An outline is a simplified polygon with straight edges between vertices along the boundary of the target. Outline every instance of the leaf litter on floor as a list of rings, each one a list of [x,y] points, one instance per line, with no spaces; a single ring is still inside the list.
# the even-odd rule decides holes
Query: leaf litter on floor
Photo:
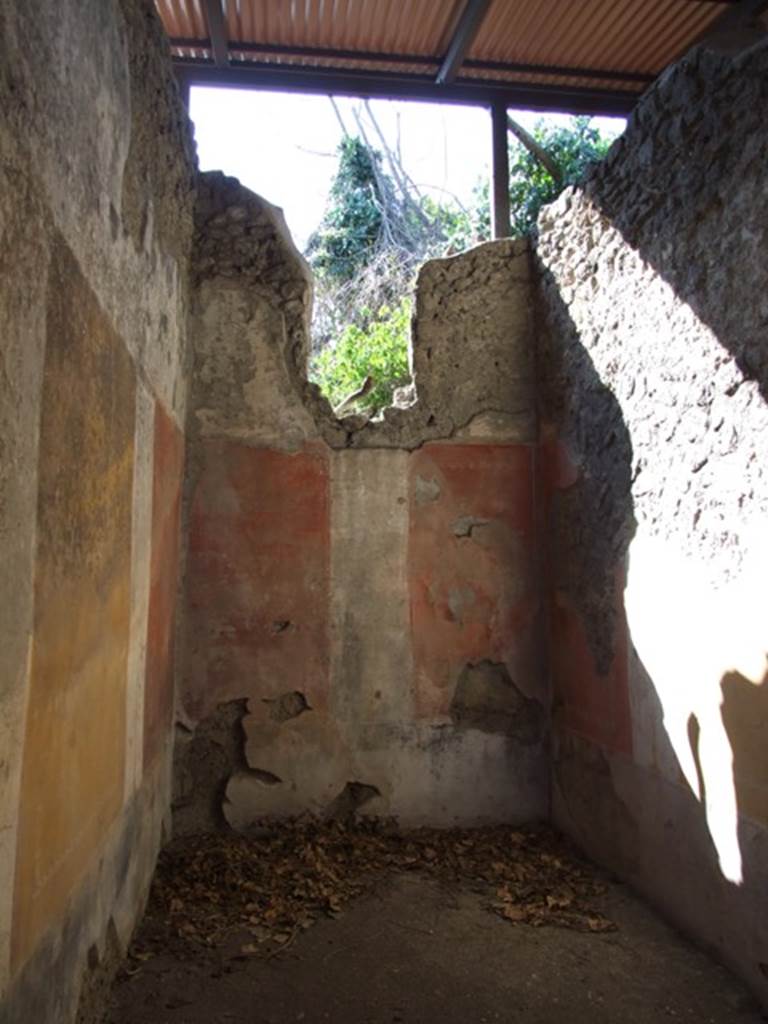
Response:
[[[298,819],[262,822],[251,836],[234,833],[189,836],[173,841],[160,854],[145,920],[132,947],[134,963],[160,951],[192,956],[220,947],[231,933],[246,934],[236,956],[272,956],[291,945],[298,934],[323,916],[336,917],[350,901],[371,890],[376,882],[396,872],[420,872],[447,883],[481,883],[487,894],[487,908],[507,921],[538,927],[548,925],[601,933],[616,927],[595,905],[603,889],[595,868],[579,858],[561,835],[546,827],[515,828],[507,826],[447,830],[427,829],[404,831],[376,818],[354,821],[322,820],[305,816]]]

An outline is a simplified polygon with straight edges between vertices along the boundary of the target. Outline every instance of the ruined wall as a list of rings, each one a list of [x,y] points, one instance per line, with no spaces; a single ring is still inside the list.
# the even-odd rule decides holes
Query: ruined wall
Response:
[[[538,244],[540,365],[542,396],[542,486],[548,496],[551,643],[557,720],[554,772],[554,815],[590,852],[642,887],[684,929],[715,948],[768,999],[768,936],[764,902],[768,886],[768,626],[765,617],[768,407],[768,267],[768,196],[765,177],[768,141],[763,111],[768,91],[768,50],[764,46],[734,60],[699,49],[665,74],[640,103],[623,136],[579,191],[570,190],[540,215]]]
[[[222,175],[208,174],[199,192],[190,332],[194,352],[187,507],[189,542],[175,824],[180,831],[228,822],[240,828],[265,814],[346,813],[355,807],[410,823],[532,819],[547,813],[545,723],[533,487],[535,447],[529,256],[525,244],[498,242],[423,268],[418,285],[413,354],[418,403],[386,411],[381,423],[354,416],[338,421],[306,377],[307,325],[311,287],[306,267],[291,245],[280,213]]]
[[[76,1017],[83,974],[120,954],[141,911],[169,804],[173,626],[186,390],[186,273],[192,228],[192,155],[187,126],[167,65],[161,29],[150,0],[42,0],[33,4],[0,3],[0,564],[0,983],[2,1020],[64,1024]]]

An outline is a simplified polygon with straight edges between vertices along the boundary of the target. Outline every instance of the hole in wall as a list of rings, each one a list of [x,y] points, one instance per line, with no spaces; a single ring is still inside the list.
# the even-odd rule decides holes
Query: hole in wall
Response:
[[[312,710],[304,694],[299,691],[289,691],[276,698],[263,699],[263,703],[267,706],[271,720],[278,722],[284,722],[298,717],[305,712]]]
[[[348,820],[355,817],[358,810],[377,797],[381,797],[381,793],[377,786],[359,781],[351,781],[346,783],[343,789],[327,808],[326,817],[336,820]]]
[[[460,538],[472,538],[474,531],[481,527],[488,526],[491,520],[469,515],[465,515],[456,520],[452,525],[452,531],[455,537]]]
[[[545,713],[541,704],[533,698],[528,698],[513,681],[506,666],[502,663],[483,660],[478,662],[466,664],[459,674],[450,708],[451,719],[460,729],[473,729],[489,733],[505,733],[512,739],[524,746],[534,745],[541,740],[545,727]]]

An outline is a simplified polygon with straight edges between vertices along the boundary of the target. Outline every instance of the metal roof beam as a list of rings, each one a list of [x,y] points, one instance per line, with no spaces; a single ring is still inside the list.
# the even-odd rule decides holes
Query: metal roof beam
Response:
[[[370,51],[245,42],[238,42],[230,45],[230,51],[246,54],[253,53],[263,57],[276,56],[339,60],[353,60],[359,62],[406,65],[434,67],[440,64],[439,58],[422,54],[387,53]],[[590,79],[602,79],[613,82],[624,82],[641,85],[649,85],[657,76],[647,73],[589,67],[573,67],[554,65],[466,59],[462,67],[466,69],[505,73],[546,75]],[[172,48],[199,50],[208,48],[208,39],[173,37],[169,41]]]
[[[305,57],[321,60],[352,60],[360,62],[373,62],[438,66],[440,62],[439,57],[422,54],[407,54],[337,48],[279,44],[245,41],[233,41],[230,46],[231,52],[247,54],[252,53],[264,56],[284,56],[300,58]],[[171,47],[194,49],[208,48],[208,40],[195,38],[171,37],[169,41]]]
[[[598,89],[578,86],[530,85],[523,83],[490,83],[481,79],[461,79],[449,85],[438,85],[431,76],[385,72],[347,72],[331,69],[279,66],[248,61],[230,63],[226,68],[217,67],[210,62],[176,59],[173,65],[180,80],[191,85],[216,85],[237,88],[338,95],[367,98],[384,98],[467,104],[488,107],[498,101],[507,106],[545,112],[550,111],[628,116],[637,101],[639,94],[623,90]]]
[[[436,82],[440,85],[451,84],[458,75],[462,64],[480,28],[492,0],[468,0],[463,11],[437,75]]]
[[[205,0],[205,11],[214,63],[219,67],[226,67],[229,63],[229,56],[226,24],[222,4],[223,0]]]
[[[491,108],[492,138],[491,187],[491,232],[494,239],[507,238],[511,233],[510,208],[510,177],[508,139],[507,108],[505,103],[496,101]]]
[[[534,64],[525,63],[467,59],[462,67],[469,70],[496,71],[502,73],[517,73],[593,79],[603,79],[615,82],[624,82],[641,85],[650,85],[657,76],[647,73],[618,70],[614,71],[600,68]]]

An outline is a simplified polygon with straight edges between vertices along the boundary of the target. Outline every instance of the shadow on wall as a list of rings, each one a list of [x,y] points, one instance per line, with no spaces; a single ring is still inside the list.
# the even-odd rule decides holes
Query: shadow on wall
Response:
[[[722,679],[722,718],[733,755],[733,778],[737,810],[740,818],[739,833],[741,849],[745,853],[750,840],[742,834],[741,819],[750,819],[763,822],[768,820],[768,795],[764,786],[768,748],[766,733],[768,726],[768,670],[758,683],[736,672],[726,672]],[[750,881],[747,875],[750,859],[744,855],[745,885]]]
[[[768,718],[768,676],[758,685],[738,672],[725,673],[691,654],[691,634],[684,628],[674,637],[683,609],[670,619],[670,608],[682,595],[670,567],[652,566],[658,609],[650,630],[662,623],[661,656],[667,661],[654,675],[639,656],[644,647],[631,631],[633,600],[627,587],[635,560],[646,552],[642,537],[637,552],[633,540],[639,532],[632,490],[633,438],[612,387],[601,378],[550,273],[543,273],[543,287],[558,322],[559,343],[546,354],[559,362],[546,368],[544,386],[556,384],[543,399],[550,418],[569,427],[567,435],[555,440],[552,427],[544,426],[541,472],[551,560],[546,569],[551,585],[550,617],[553,649],[555,814],[589,853],[653,895],[679,923],[720,952],[754,912],[764,882],[763,849],[744,817],[766,820],[766,795],[759,782],[765,771],[765,729]],[[766,972],[758,924],[748,925],[745,939],[757,951],[750,967]],[[711,652],[692,616],[689,620],[706,655]],[[703,695],[696,692],[702,670],[711,683]],[[729,923],[721,916],[730,907],[734,916]],[[571,335],[563,345],[564,324]],[[665,586],[669,596],[658,603]]]
[[[702,48],[667,73],[639,109],[609,160],[585,183],[585,196],[670,292],[673,308],[666,343],[680,352],[663,356],[661,374],[669,380],[651,388],[645,399],[680,397],[680,411],[663,424],[686,423],[686,403],[698,412],[682,433],[659,432],[654,447],[668,442],[685,462],[688,449],[694,453],[690,463],[659,489],[676,492],[677,508],[639,510],[640,535],[632,550],[626,604],[635,647],[643,654],[659,692],[670,741],[689,787],[699,795],[724,879],[749,887],[749,847],[739,815],[768,825],[768,702],[764,584],[768,553],[762,536],[768,505],[768,475],[759,466],[768,418],[768,344],[768,273],[765,262],[768,234],[765,174],[768,139],[761,113],[768,97],[768,46],[764,42],[734,61]],[[645,451],[632,467],[634,491],[644,494]],[[669,531],[671,519],[684,521]]]
[[[716,948],[765,996],[768,949],[761,904],[766,885],[768,802],[768,694],[764,612],[765,546],[758,535],[768,513],[768,479],[759,443],[768,429],[767,278],[765,260],[768,232],[764,171],[768,144],[760,113],[768,96],[768,51],[765,45],[733,61],[699,49],[667,74],[639,106],[624,136],[578,192],[567,193],[541,216],[538,242],[543,481],[550,498],[553,667],[560,740],[555,763],[556,814],[597,858],[616,868],[647,891],[686,929]]]

